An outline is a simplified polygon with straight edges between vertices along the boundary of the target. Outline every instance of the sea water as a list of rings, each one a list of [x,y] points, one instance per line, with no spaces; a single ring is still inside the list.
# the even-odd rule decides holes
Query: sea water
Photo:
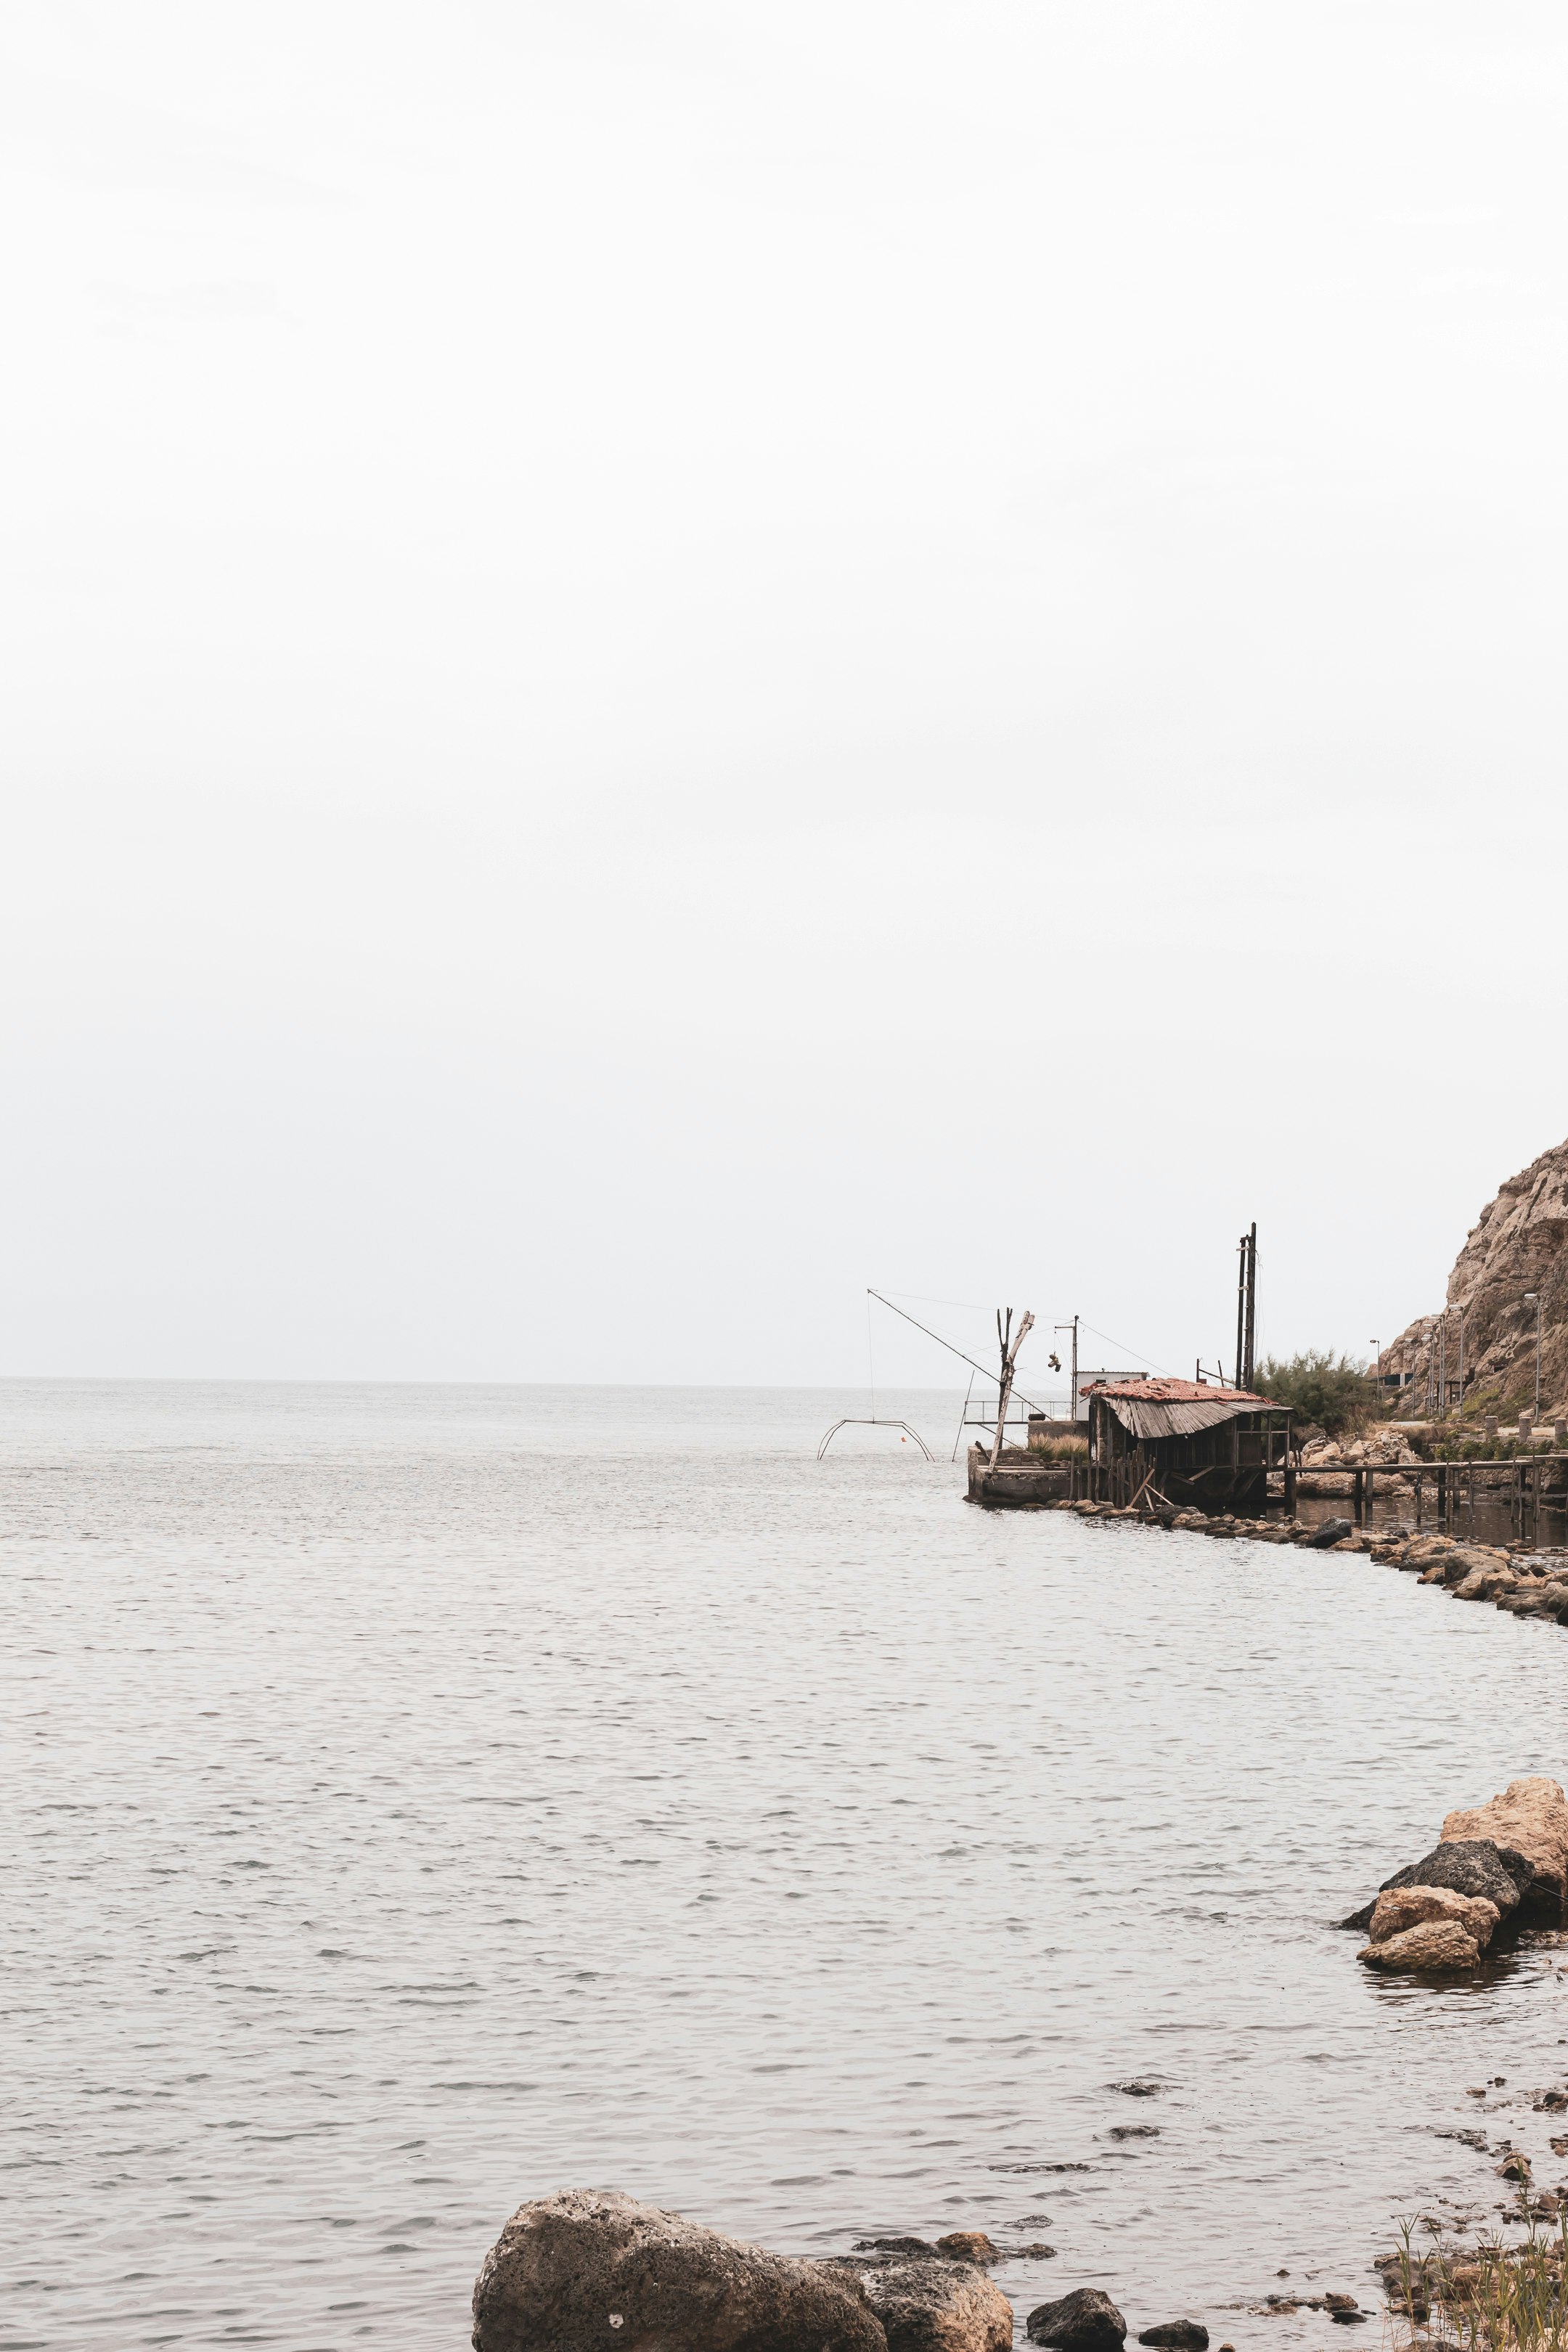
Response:
[[[786,2252],[840,2252],[865,2233],[971,2230],[1058,2249],[996,2273],[1018,2312],[1086,2283],[1109,2288],[1135,2328],[1189,2311],[1241,2351],[1327,2338],[1321,2318],[1265,2319],[1239,2307],[1271,2292],[1347,2290],[1369,2303],[1395,2216],[1429,2209],[1489,2220],[1506,2186],[1455,2128],[1519,2139],[1557,2178],[1532,2098],[1568,2064],[1568,2006],[1554,1938],[1531,1937],[1471,1983],[1376,1979],[1331,1923],[1434,1841],[1446,1810],[1568,1761],[1568,1633],[1452,1601],[1368,1560],[966,1505],[954,1394],[882,1400],[928,1437],[934,1465],[894,1430],[846,1430],[819,1464],[816,1440],[857,1400],[822,1392],[10,1382],[0,1388],[0,1724],[5,1742],[3,2346],[457,2348],[479,2259],[519,2201],[568,2185],[610,2185]]]

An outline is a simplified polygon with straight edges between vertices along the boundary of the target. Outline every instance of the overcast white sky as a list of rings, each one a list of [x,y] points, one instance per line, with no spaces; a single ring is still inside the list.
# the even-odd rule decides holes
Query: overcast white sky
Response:
[[[668,0],[269,0],[266,6],[8,0],[0,60],[6,322],[0,1364],[13,1372],[805,1381],[860,1377],[866,1285],[1089,1319],[1167,1370],[1228,1345],[1237,1233],[1259,1220],[1264,1343],[1365,1346],[1435,1304],[1464,1231],[1500,1181],[1568,1130],[1562,914],[1568,318],[1568,24],[1547,5]],[[945,1382],[940,1356],[888,1341],[884,1375]]]

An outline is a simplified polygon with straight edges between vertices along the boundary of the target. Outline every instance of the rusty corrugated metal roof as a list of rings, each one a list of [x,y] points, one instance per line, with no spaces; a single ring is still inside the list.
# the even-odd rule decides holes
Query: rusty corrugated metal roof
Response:
[[[1258,1410],[1286,1410],[1273,1401],[1242,1390],[1174,1379],[1155,1379],[1123,1382],[1091,1382],[1082,1393],[1100,1395],[1124,1426],[1140,1440],[1194,1434]]]
[[[1098,1393],[1108,1397],[1151,1402],[1226,1402],[1247,1408],[1285,1410],[1276,1401],[1242,1390],[1214,1383],[1205,1383],[1173,1378],[1158,1378],[1118,1382],[1089,1382],[1080,1387],[1080,1394]]]

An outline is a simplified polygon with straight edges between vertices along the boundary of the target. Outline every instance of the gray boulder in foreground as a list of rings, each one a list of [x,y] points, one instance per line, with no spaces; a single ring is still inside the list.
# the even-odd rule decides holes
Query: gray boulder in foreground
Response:
[[[1503,1920],[1517,1910],[1535,1874],[1531,1864],[1522,1854],[1486,1839],[1445,1841],[1420,1861],[1397,1872],[1383,1884],[1380,1893],[1414,1886],[1435,1887],[1492,1902]],[[1363,1933],[1370,1932],[1375,1908],[1375,1899],[1339,1924]]]
[[[1026,2326],[1028,2339],[1037,2344],[1062,2348],[1062,2352],[1121,2352],[1126,2336],[1126,2322],[1109,2296],[1097,2288],[1078,2289],[1058,2301],[1038,2306],[1027,2315]]]
[[[522,2205],[509,2221],[482,2265],[473,2294],[474,2352],[887,2352],[885,2329],[862,2295],[856,2274],[820,2263],[783,2257],[613,2191],[565,2191]],[[942,2263],[944,2275],[961,2266]]]
[[[885,2331],[889,2352],[1009,2352],[1013,2342],[1013,2311],[1009,2301],[976,2264],[952,2257],[929,2253],[923,2256],[894,2255],[871,2258],[830,2258],[822,2267],[852,2273]]]

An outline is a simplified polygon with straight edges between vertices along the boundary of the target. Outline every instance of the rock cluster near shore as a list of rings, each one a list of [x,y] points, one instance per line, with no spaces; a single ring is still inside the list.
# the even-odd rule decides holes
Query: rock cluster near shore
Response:
[[[932,2244],[914,2237],[868,2239],[851,2255],[814,2260],[781,2256],[614,2191],[575,2190],[527,2202],[513,2214],[485,2260],[473,2293],[473,2352],[665,2352],[678,2344],[683,2352],[1009,2352],[1014,2334],[1013,2308],[984,2268],[1005,2255],[983,2232],[957,2232]],[[1025,2325],[1031,2341],[1067,2352],[1123,2352],[1127,2324],[1109,2295],[1087,2287],[1031,2311]],[[1175,2352],[1207,2352],[1207,2331],[1189,2318],[1148,2328],[1139,2342]],[[1011,2249],[1015,2255],[1050,2248]]]
[[[1454,1811],[1445,1818],[1440,1842],[1431,1853],[1386,1879],[1374,1901],[1340,1924],[1367,1933],[1369,1941],[1357,1957],[1369,1967],[1384,1970],[1464,1971],[1474,1968],[1500,1924],[1528,1906],[1561,1916],[1568,1880],[1568,1801],[1560,1783],[1542,1775],[1517,1780],[1482,1806]]]
[[[1505,1613],[1568,1624],[1568,1553],[1534,1554],[1467,1542],[1443,1534],[1416,1534],[1403,1527],[1375,1530],[1357,1528],[1350,1518],[1330,1517],[1312,1525],[1296,1518],[1265,1520],[1176,1509],[1168,1505],[1124,1506],[1079,1500],[1047,1503],[1037,1507],[1065,1511],[1087,1518],[1112,1519],[1228,1538],[1367,1555],[1373,1562],[1415,1574],[1421,1584],[1441,1586],[1458,1599],[1490,1602]]]
[[[1355,1474],[1370,1469],[1378,1474],[1378,1489],[1403,1496],[1412,1492],[1409,1473],[1423,1466],[1422,1459],[1410,1444],[1406,1433],[1385,1428],[1352,1441],[1338,1441],[1321,1435],[1302,1443],[1297,1485],[1297,1493],[1310,1498],[1350,1497],[1355,1490]],[[1281,1492],[1282,1482],[1277,1475],[1270,1479],[1271,1492]]]

